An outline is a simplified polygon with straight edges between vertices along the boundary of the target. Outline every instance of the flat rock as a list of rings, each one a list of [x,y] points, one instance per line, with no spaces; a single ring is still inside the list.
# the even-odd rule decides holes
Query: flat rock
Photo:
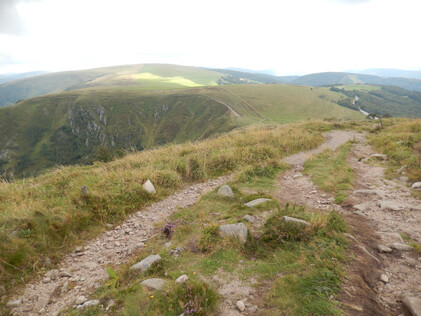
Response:
[[[354,209],[358,211],[364,212],[370,209],[370,204],[372,203],[368,202],[363,202],[365,203],[358,204],[353,206]]]
[[[217,194],[226,197],[234,197],[234,194],[230,186],[226,185],[223,185],[218,189]]]
[[[135,264],[130,267],[131,270],[139,270],[142,272],[144,272],[148,270],[154,263],[159,261],[163,258],[160,257],[160,255],[151,255],[146,258]]]
[[[249,215],[248,214],[244,216],[244,220],[249,221],[247,222],[253,223],[257,221],[255,220],[257,220],[255,216]]]
[[[155,290],[161,290],[164,285],[165,285],[166,281],[166,280],[158,278],[150,278],[152,279],[148,279],[141,282],[142,285],[144,285],[150,289]]]
[[[84,304],[84,303],[89,300],[84,296],[80,296],[76,298],[75,303],[75,304],[80,305]]]
[[[190,278],[186,275],[182,275],[176,279],[175,282],[178,283],[184,283]]]
[[[150,194],[155,194],[156,192],[155,188],[151,181],[148,179],[143,185],[144,190],[148,192]]]
[[[389,242],[392,243],[398,242],[396,243],[402,243],[404,242],[400,234],[395,232],[378,232],[378,234],[381,238],[381,239],[387,243]]]
[[[403,302],[404,304],[411,313],[414,316],[421,316],[421,298],[417,297],[406,296],[403,300]]]
[[[301,172],[299,172],[292,177],[295,179],[296,179],[304,176],[303,175]]]
[[[410,251],[414,249],[410,246],[406,244],[400,243],[393,243],[389,246],[392,248],[399,251]]]
[[[220,226],[220,230],[221,234],[225,237],[235,237],[239,239],[243,244],[245,244],[247,239],[248,233],[248,231],[246,227],[243,223],[238,223],[236,224],[229,224]]]
[[[384,245],[377,245],[377,248],[379,252],[384,253],[389,253],[393,251],[392,248],[389,247]]]
[[[83,309],[93,306],[99,305],[100,303],[100,301],[98,300],[90,300],[88,301],[87,301],[82,305],[77,306],[77,309]]]
[[[378,190],[366,189],[359,189],[361,190],[356,190],[351,194],[355,195],[370,196],[375,196],[375,195],[379,196],[381,195],[379,191]]]
[[[414,189],[421,189],[421,182],[417,182],[413,183],[411,187]]]
[[[18,306],[22,305],[22,301],[21,299],[17,299],[17,300],[8,301],[6,304],[6,307],[9,308],[20,307]]]
[[[387,155],[383,154],[376,153],[371,155],[370,154],[370,158],[373,158],[379,160],[387,160]]]
[[[304,225],[308,226],[312,224],[304,220],[291,217],[285,216],[283,216],[283,217],[286,223],[287,222],[291,222]]]
[[[388,201],[383,201],[379,202],[378,206],[383,210],[396,211],[401,211],[405,209],[406,207],[406,205],[401,204],[394,201],[390,201],[386,200]]]
[[[257,205],[261,204],[268,201],[271,201],[271,199],[263,198],[260,198],[253,200],[246,203],[244,205],[248,207],[253,207]]]

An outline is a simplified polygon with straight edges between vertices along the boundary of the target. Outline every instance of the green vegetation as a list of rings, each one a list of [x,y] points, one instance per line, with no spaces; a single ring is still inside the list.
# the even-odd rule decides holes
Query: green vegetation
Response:
[[[43,266],[42,258],[49,257],[52,263],[57,263],[63,254],[77,244],[104,229],[107,223],[117,223],[124,219],[129,213],[166,196],[187,183],[204,180],[243,169],[264,167],[279,168],[279,159],[296,152],[316,147],[324,140],[319,130],[331,129],[334,124],[318,122],[308,122],[300,124],[281,127],[253,128],[235,131],[217,138],[196,143],[189,143],[182,145],[170,145],[130,155],[109,163],[97,163],[91,166],[62,167],[38,177],[20,180],[10,183],[5,182],[0,184],[0,273],[2,283],[8,285],[17,280],[25,280],[29,273]],[[149,178],[156,185],[157,195],[148,195],[141,185]],[[232,209],[233,214],[245,214],[243,209]],[[88,194],[81,194],[81,186],[88,186]]]
[[[311,88],[283,85],[240,85],[242,86],[205,87],[172,91],[146,91],[123,89],[84,90],[55,94],[23,101],[14,106],[0,109],[0,131],[3,136],[0,140],[0,173],[5,179],[34,175],[42,170],[56,165],[89,164],[97,160],[106,162],[121,156],[128,151],[145,149],[171,142],[177,143],[207,138],[216,134],[228,131],[237,126],[259,122],[268,123],[288,123],[300,121],[310,118],[321,119],[327,118],[348,119],[364,118],[362,114],[336,105],[340,95],[323,88]],[[242,117],[234,117],[228,107],[239,113]],[[197,81],[201,79],[192,75],[193,79]]]
[[[334,152],[328,148],[322,153],[308,160],[305,164],[305,173],[311,175],[312,180],[315,185],[324,190],[335,194],[335,203],[341,203],[346,197],[349,192],[352,188],[353,180],[353,173],[351,168],[347,164],[346,159],[351,150],[352,144],[353,143],[349,142],[340,147]]]
[[[367,112],[379,115],[384,117],[388,117],[392,116],[397,117],[421,117],[421,92],[411,91],[397,87],[389,86],[376,86],[354,85],[352,91],[344,86],[329,88],[332,91],[341,93],[347,97],[339,99],[338,104],[348,108],[357,110],[360,108]]]
[[[375,129],[369,139],[374,148],[380,152],[388,155],[388,168],[386,172],[389,177],[397,177],[404,175],[408,177],[411,182],[421,181],[421,120],[395,119],[384,120],[384,129]]]
[[[346,239],[343,233],[347,231],[347,226],[343,218],[335,211],[328,214],[316,211],[308,212],[302,208],[287,206],[283,209],[274,201],[251,208],[246,208],[243,203],[259,197],[273,198],[259,189],[257,193],[249,194],[239,189],[246,182],[253,183],[260,182],[262,177],[270,181],[277,176],[279,172],[271,172],[265,175],[256,173],[247,177],[241,177],[230,184],[236,195],[232,198],[221,197],[214,191],[203,196],[199,202],[191,207],[180,209],[171,216],[170,221],[176,225],[171,240],[172,244],[171,248],[181,247],[185,249],[178,257],[171,256],[164,244],[168,241],[165,235],[159,235],[148,241],[148,245],[133,262],[122,268],[120,272],[122,278],[120,287],[113,290],[106,286],[101,287],[93,296],[105,304],[112,299],[117,303],[108,313],[126,315],[179,315],[184,312],[189,315],[211,315],[217,304],[222,302],[226,297],[218,297],[214,289],[213,278],[217,277],[228,283],[232,280],[236,280],[247,287],[253,286],[256,290],[263,289],[264,293],[260,299],[259,312],[265,315],[278,315],[282,313],[290,315],[331,315],[340,314],[338,307],[330,297],[338,293],[341,279],[344,274],[343,265],[345,258]],[[221,237],[218,225],[241,222],[248,226],[250,235],[245,245],[241,245],[237,240]],[[162,260],[161,269],[154,269],[146,274],[136,273],[128,269],[131,264],[140,260],[153,253],[160,253]],[[148,290],[139,284],[143,280],[152,277],[162,277],[168,282],[162,290]],[[252,225],[243,219],[245,213],[261,217],[266,213],[271,214],[264,225],[258,228],[251,229]],[[303,219],[310,222],[310,226],[284,222],[285,215]],[[174,280],[184,273],[190,278],[186,284],[176,284]],[[104,312],[92,307],[84,313],[88,315],[102,315]],[[189,306],[193,306],[197,312],[187,312]],[[253,277],[256,283],[249,283]]]

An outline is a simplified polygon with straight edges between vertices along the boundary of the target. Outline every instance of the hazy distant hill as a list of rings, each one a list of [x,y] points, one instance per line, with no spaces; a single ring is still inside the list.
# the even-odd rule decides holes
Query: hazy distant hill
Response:
[[[395,86],[410,90],[421,91],[421,80],[408,78],[388,78],[380,77],[372,75],[360,74],[337,72],[324,72],[322,73],[318,73],[302,76],[292,81],[291,83],[295,84],[313,86],[331,86],[341,84],[363,84],[361,83],[369,84],[382,85]]]
[[[48,73],[44,71],[35,71],[33,72],[22,73],[4,74],[0,74],[0,84],[7,82],[16,80],[24,78],[40,75]]]
[[[75,90],[96,87],[124,87],[131,86],[140,89],[171,89],[200,86],[208,86],[217,85],[217,81],[225,75],[201,68],[174,65],[158,64],[142,64],[140,65],[128,65],[85,70],[54,73],[19,80],[5,83],[0,85],[0,106],[10,105],[20,100],[55,92]]]
[[[406,78],[421,79],[421,71],[415,71],[396,69],[395,69],[394,69],[372,68],[374,69],[369,69],[358,71],[351,71],[352,73],[356,73],[373,75],[383,77],[397,77]]]
[[[262,73],[252,72],[241,71],[230,69],[211,69],[217,72],[232,76],[231,82],[236,83],[245,83],[243,82],[252,83],[277,84],[278,83],[288,83],[299,77],[297,76],[275,76],[267,74]]]

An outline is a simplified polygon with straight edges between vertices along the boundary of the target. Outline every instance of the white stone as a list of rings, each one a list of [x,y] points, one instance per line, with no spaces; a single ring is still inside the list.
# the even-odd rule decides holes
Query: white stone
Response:
[[[384,253],[388,253],[392,252],[392,249],[391,248],[384,245],[378,245],[377,247],[378,251]]]
[[[12,308],[20,306],[22,304],[22,300],[21,299],[17,299],[17,300],[10,301],[6,303],[6,307],[8,308]]]
[[[99,305],[100,303],[100,301],[98,300],[88,300],[90,301],[86,301],[83,305],[80,305],[76,308],[78,309],[82,309],[87,308],[93,306]]]
[[[224,185],[220,187],[217,192],[220,195],[226,197],[234,197],[234,194],[230,186],[226,185]]]
[[[399,211],[401,211],[405,209],[405,205],[400,204],[394,201],[381,201],[378,205],[382,210]]]
[[[184,283],[190,278],[186,275],[181,275],[181,276],[177,278],[175,282],[178,283]]]
[[[305,225],[308,226],[312,224],[304,220],[291,217],[285,216],[283,216],[283,217],[286,223],[287,222],[292,222]]]
[[[244,205],[248,207],[253,207],[260,204],[265,202],[270,201],[270,199],[264,198],[259,198],[254,200],[253,200],[246,203]]]
[[[417,182],[413,183],[411,187],[414,189],[421,189],[421,182]]]
[[[246,215],[242,218],[245,218],[243,219],[251,223],[257,222],[256,221],[256,217],[251,215],[247,215],[249,214]]]
[[[406,244],[400,243],[393,243],[389,246],[392,248],[396,250],[405,251],[411,251],[413,248],[410,246]]]
[[[135,264],[129,269],[134,270],[141,270],[139,271],[144,272],[146,271],[156,262],[160,261],[161,259],[160,255],[151,255],[146,258]]]
[[[148,179],[143,185],[143,187],[147,192],[151,194],[155,194],[156,192],[155,188],[151,181]]]
[[[75,304],[80,305],[84,303],[88,300],[85,296],[82,295],[82,296],[77,297],[75,301]]]
[[[243,223],[239,223],[235,224],[229,224],[220,226],[220,230],[222,235],[226,237],[235,237],[239,239],[242,243],[243,244],[245,244],[247,239],[248,233],[248,231],[246,227]]]
[[[157,290],[161,290],[164,285],[165,285],[166,281],[166,280],[161,279],[157,278],[150,278],[152,279],[148,279],[141,282],[141,284],[146,286],[150,289]]]
[[[385,283],[388,283],[389,281],[389,279],[387,275],[383,274],[380,276],[380,280]]]
[[[243,301],[241,300],[240,300],[236,302],[236,306],[238,309],[239,310],[242,312],[245,310],[245,305]]]

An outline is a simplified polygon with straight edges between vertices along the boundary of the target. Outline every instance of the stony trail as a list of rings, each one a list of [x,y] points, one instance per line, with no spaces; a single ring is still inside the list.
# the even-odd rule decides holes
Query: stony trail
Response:
[[[420,203],[411,197],[406,185],[384,180],[383,168],[369,161],[364,162],[361,158],[369,157],[373,152],[363,134],[350,131],[334,131],[325,134],[325,142],[316,149],[286,157],[284,161],[291,164],[293,168],[278,177],[275,196],[282,204],[287,202],[302,205],[310,209],[338,210],[345,216],[351,228],[350,247],[353,257],[349,264],[340,295],[336,299],[347,315],[408,315],[401,301],[404,296],[414,297],[421,294],[421,259],[411,248],[406,251],[393,249],[389,252],[379,252],[379,245],[388,247],[397,242],[403,244],[397,233],[406,232],[416,242],[421,243],[421,218]],[[205,193],[229,181],[231,177],[223,177],[204,183],[193,185],[132,215],[120,226],[114,228],[88,243],[82,248],[78,248],[66,257],[57,269],[47,272],[43,278],[27,285],[19,297],[22,301],[19,307],[13,310],[19,315],[55,315],[61,310],[71,305],[80,296],[89,297],[108,277],[104,267],[111,265],[115,266],[126,262],[132,258],[157,231],[155,224],[163,221],[179,207],[185,207],[193,204]],[[333,204],[333,196],[316,188],[310,178],[301,174],[305,161],[313,155],[321,152],[327,148],[334,150],[349,140],[357,140],[348,162],[355,172],[355,191],[342,206]],[[226,298],[219,309],[221,315],[251,315],[260,312],[248,310],[240,313],[233,303],[239,298],[237,292],[243,293],[243,301],[258,305],[258,299],[253,297],[255,290],[237,279],[217,274],[214,281],[218,284],[219,291]],[[387,201],[400,205],[402,210],[391,210]]]
[[[105,267],[118,265],[126,262],[135,255],[156,232],[155,224],[163,221],[179,208],[187,207],[197,202],[202,195],[229,181],[229,175],[203,183],[195,184],[130,216],[123,224],[112,229],[90,241],[82,247],[78,247],[63,260],[57,270],[49,270],[43,278],[27,285],[17,300],[21,300],[21,305],[13,310],[19,315],[55,315],[61,310],[71,305],[80,296],[89,297],[108,277]]]
[[[337,298],[347,315],[411,315],[401,301],[408,301],[408,297],[421,299],[421,259],[412,248],[407,246],[399,234],[405,231],[413,241],[421,243],[421,202],[411,197],[410,190],[405,184],[384,179],[384,169],[376,159],[367,159],[374,153],[363,134],[348,132],[333,132],[326,135],[327,140],[324,145],[312,151],[288,157],[286,161],[292,165],[293,169],[279,176],[276,196],[281,203],[291,203],[304,206],[311,209],[337,210],[345,216],[351,228],[350,241],[350,250],[355,258],[349,263],[347,274],[342,286],[342,292]],[[335,205],[333,195],[320,190],[314,185],[309,177],[301,174],[305,160],[311,155],[319,153],[325,148],[335,149],[350,139],[357,141],[347,162],[353,168],[355,175],[354,191],[343,205]]]

